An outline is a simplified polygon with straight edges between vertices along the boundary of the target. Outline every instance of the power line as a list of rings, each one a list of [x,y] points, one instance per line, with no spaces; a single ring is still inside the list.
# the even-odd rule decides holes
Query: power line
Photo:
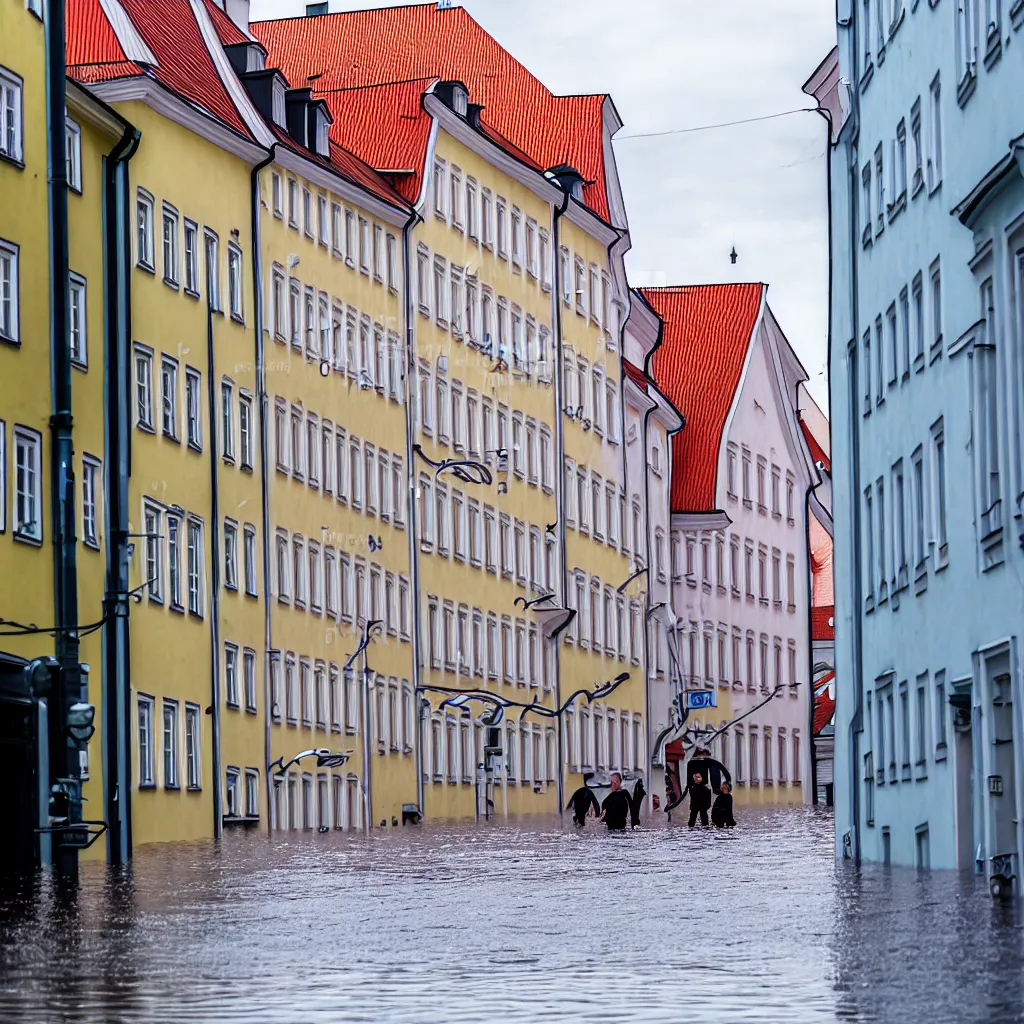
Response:
[[[797,113],[806,112],[817,113],[816,109],[801,107],[772,114],[732,121],[680,129],[675,129],[658,132],[640,133],[615,137],[614,142],[631,139],[670,136],[670,135],[691,133],[741,125],[784,117]]]

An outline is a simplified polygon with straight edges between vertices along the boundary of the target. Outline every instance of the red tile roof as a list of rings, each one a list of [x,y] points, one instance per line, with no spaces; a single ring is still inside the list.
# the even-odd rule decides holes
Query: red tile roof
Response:
[[[623,368],[627,376],[646,394],[648,390],[649,381],[642,370],[630,361],[623,359]]]
[[[252,41],[213,0],[202,0],[210,16],[221,43],[227,45],[250,42]]]
[[[587,206],[605,220],[609,219],[603,148],[603,95],[555,96],[461,8],[438,9],[435,3],[424,4],[252,23],[251,32],[268,50],[268,66],[278,66],[295,85],[305,84],[311,76],[321,76],[308,83],[319,91],[425,78],[457,79],[467,84],[471,102],[484,104],[486,123],[544,169],[565,163],[573,166],[585,177],[584,199]],[[385,134],[388,127],[367,125],[365,130]]]
[[[831,473],[830,457],[821,446],[802,417],[799,421],[810,450],[813,459],[816,463],[820,461],[824,464],[826,472]]]
[[[366,164],[381,171],[398,171],[409,172],[396,179],[395,187],[407,201],[416,202],[421,187],[425,156],[430,129],[430,119],[422,109],[422,96],[434,78],[382,84],[376,86],[331,90],[316,94],[327,102],[333,121],[330,131],[332,140],[358,156]]]
[[[71,77],[86,83],[147,73],[172,91],[246,138],[251,138],[251,134],[223,85],[203,38],[188,0],[160,0],[159,4],[144,0],[119,0],[122,7],[157,60],[157,66],[144,71],[139,65],[128,62],[96,0],[67,0],[67,58]]]
[[[100,0],[66,0],[66,58],[68,65],[124,63],[126,57],[100,5]],[[140,73],[136,65],[134,72]]]
[[[811,634],[813,640],[834,640],[834,606],[811,607]]]
[[[654,353],[652,368],[656,384],[685,418],[685,427],[673,437],[671,508],[672,512],[708,512],[716,509],[717,468],[724,426],[735,396],[753,330],[759,314],[764,287],[761,283],[639,289],[642,295],[664,322],[662,345]]]

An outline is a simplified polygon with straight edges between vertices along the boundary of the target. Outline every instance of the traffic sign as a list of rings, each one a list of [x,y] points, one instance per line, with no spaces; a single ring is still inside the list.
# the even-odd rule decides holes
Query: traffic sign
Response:
[[[687,691],[685,695],[686,699],[686,708],[690,710],[694,710],[717,707],[716,695],[713,690],[703,690],[699,691]]]

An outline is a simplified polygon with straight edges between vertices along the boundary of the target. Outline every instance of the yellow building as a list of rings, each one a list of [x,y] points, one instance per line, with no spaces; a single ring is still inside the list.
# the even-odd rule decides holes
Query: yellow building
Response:
[[[408,359],[417,379],[412,428],[423,453],[416,466],[419,687],[427,701],[420,737],[421,804],[429,816],[553,811],[586,770],[647,770],[644,618],[648,601],[644,581],[618,592],[647,558],[643,493],[627,493],[621,403],[622,327],[628,302],[621,258],[629,243],[613,163],[605,154],[605,139],[619,124],[606,97],[554,97],[463,12],[417,6],[258,23],[250,27],[277,65],[297,81],[316,74],[315,94],[327,101],[338,141],[392,176],[418,215],[408,240],[412,308]],[[502,726],[502,762],[492,790],[478,786],[489,700],[449,702],[465,691],[488,691],[504,701],[538,703],[553,712],[578,691],[590,692],[626,672],[630,679],[593,705],[582,695],[560,716],[509,708]],[[485,465],[490,481],[461,479],[449,460]],[[383,30],[391,42],[383,52],[372,41]],[[585,175],[562,165],[579,156]]]

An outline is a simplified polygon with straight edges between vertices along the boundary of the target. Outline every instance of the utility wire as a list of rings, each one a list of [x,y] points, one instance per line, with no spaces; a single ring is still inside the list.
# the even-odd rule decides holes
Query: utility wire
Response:
[[[632,139],[657,137],[698,132],[770,120],[779,118],[797,113],[806,112],[817,113],[816,108],[801,107],[772,114],[720,123],[698,126],[690,128],[676,129],[657,132],[638,133],[618,136],[613,140],[617,142]]]

